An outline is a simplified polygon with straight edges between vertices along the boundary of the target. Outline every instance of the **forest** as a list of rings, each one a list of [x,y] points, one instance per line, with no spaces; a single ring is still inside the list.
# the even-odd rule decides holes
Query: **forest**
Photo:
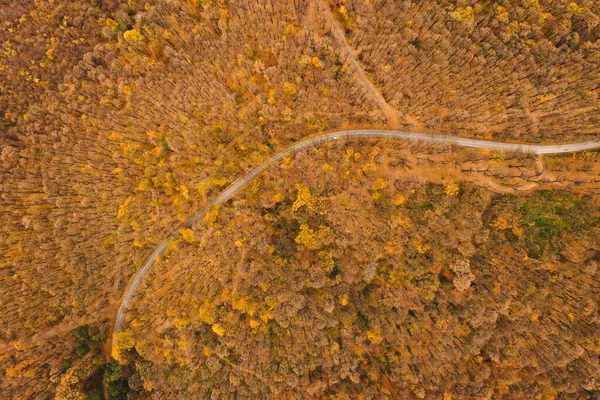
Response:
[[[598,149],[548,155],[463,148],[449,144],[360,138],[319,145],[283,157],[231,198],[186,229],[178,227],[235,182],[285,148],[312,136],[349,129],[390,129],[510,143],[545,145],[598,141],[600,122],[600,3],[593,0],[432,0],[127,0],[0,0],[0,297],[0,397],[11,399],[161,399],[165,398],[266,399],[596,399],[600,394],[600,157]],[[135,274],[161,242],[176,233],[135,292],[122,330],[113,332],[117,312]]]

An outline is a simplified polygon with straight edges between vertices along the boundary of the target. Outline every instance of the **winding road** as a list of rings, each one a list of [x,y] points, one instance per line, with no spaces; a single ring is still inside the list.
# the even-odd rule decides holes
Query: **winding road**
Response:
[[[512,152],[523,152],[538,155],[568,153],[600,148],[600,139],[578,143],[555,145],[541,145],[508,143],[455,137],[440,135],[435,135],[394,130],[364,129],[356,129],[325,133],[302,140],[279,152],[244,176],[233,183],[217,197],[193,215],[165,239],[151,254],[136,273],[126,289],[120,304],[112,331],[113,335],[121,331],[135,292],[157,259],[165,250],[169,241],[180,235],[180,230],[192,227],[195,222],[204,217],[211,208],[224,203],[253,180],[276,162],[281,161],[286,155],[296,153],[302,150],[325,143],[360,138],[378,138],[448,144],[456,146]]]

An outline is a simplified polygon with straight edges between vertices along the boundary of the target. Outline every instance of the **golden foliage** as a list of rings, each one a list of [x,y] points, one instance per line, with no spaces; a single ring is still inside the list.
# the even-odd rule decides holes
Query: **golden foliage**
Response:
[[[190,320],[179,318],[174,318],[174,326],[179,330],[186,326],[188,326],[191,322]]]
[[[292,211],[294,212],[298,210],[302,206],[308,205],[311,200],[312,196],[309,188],[302,184],[296,184],[297,193],[297,197],[296,201],[292,204]]]
[[[289,170],[293,165],[293,159],[291,155],[290,154],[286,154],[283,159],[281,163],[280,162],[280,167],[285,170]]]
[[[128,41],[129,42],[136,42],[140,41],[144,39],[144,36],[139,31],[135,29],[133,29],[126,31],[123,35],[124,39]]]
[[[225,333],[225,329],[218,323],[214,324],[213,324],[211,328],[213,332],[217,334],[219,336],[223,336]]]
[[[224,177],[220,178],[213,178],[213,183],[217,186],[223,187],[224,186],[229,182],[228,178]]]
[[[296,84],[289,82],[285,82],[283,86],[286,93],[292,96],[296,95],[298,91],[298,87]]]
[[[367,333],[367,337],[370,342],[375,345],[379,344],[383,341],[383,337],[380,329],[375,329],[377,330],[370,331]]]
[[[466,26],[469,33],[472,33],[473,29],[474,21],[474,10],[470,5],[465,7],[457,7],[450,15],[457,20],[462,22]]]
[[[333,252],[330,250],[323,250],[318,253],[320,261],[321,266],[325,272],[332,272],[335,267],[335,262],[333,256]]]
[[[425,243],[420,239],[413,239],[412,242],[416,250],[419,254],[425,254],[429,249],[430,251],[431,247],[429,244]]]
[[[300,233],[296,236],[295,241],[296,243],[301,244],[308,248],[313,250],[319,248],[323,240],[330,236],[331,232],[331,228],[327,226],[321,225],[319,226],[319,230],[316,232],[307,225],[309,224],[300,224]]]
[[[218,314],[217,313],[217,306],[213,303],[207,300],[205,300],[201,305],[198,311],[198,314],[201,321],[207,324],[212,325],[216,322]]]
[[[205,216],[205,220],[210,226],[214,226],[216,223],[217,219],[219,215],[220,205],[216,205],[212,207],[211,208]]]
[[[394,205],[399,206],[400,206],[405,203],[405,197],[401,194],[397,194],[394,198],[393,203]]]
[[[287,25],[284,31],[284,37],[286,37],[290,35],[291,34],[299,34],[303,31],[302,30],[301,28],[294,25],[295,24],[290,24],[288,25]]]
[[[577,13],[581,13],[583,12],[583,8],[578,5],[578,4],[574,2],[571,2],[567,4],[567,7],[566,7],[569,12]]]
[[[334,167],[327,163],[326,163],[322,165],[322,167],[323,171],[328,172],[332,172],[336,169]]]
[[[265,311],[261,311],[259,316],[262,321],[266,324],[271,319],[272,319],[271,311],[269,310],[263,310]]]
[[[193,243],[195,240],[195,234],[193,230],[188,228],[189,229],[182,229],[181,228],[180,233],[183,239],[184,240],[189,243]]]
[[[383,178],[378,178],[374,183],[372,189],[376,191],[379,190],[387,188],[388,184],[386,180]]]
[[[285,198],[281,192],[276,192],[273,196],[273,200],[275,203],[279,203],[283,201]]]
[[[345,306],[347,306],[349,303],[349,296],[347,293],[341,296],[339,301],[340,305]]]
[[[254,319],[250,319],[249,322],[249,324],[252,329],[256,329],[260,326],[260,322],[259,321]]]
[[[113,351],[112,355],[114,359],[119,360],[122,352],[132,349],[135,345],[135,341],[133,338],[133,334],[130,328],[126,330],[116,333],[113,338]]]
[[[453,182],[449,182],[445,187],[444,191],[447,196],[452,197],[459,193],[460,188],[459,185]]]
[[[231,305],[233,309],[241,312],[250,316],[255,316],[257,309],[257,305],[250,296],[244,296],[242,297],[234,297],[231,302]]]
[[[167,244],[167,248],[168,250],[173,251],[177,250],[179,245],[180,239],[178,238],[171,238]]]

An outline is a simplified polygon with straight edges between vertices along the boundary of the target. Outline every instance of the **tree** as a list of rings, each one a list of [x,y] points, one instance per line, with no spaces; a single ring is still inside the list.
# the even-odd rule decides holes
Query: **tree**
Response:
[[[100,345],[103,340],[99,332],[94,334],[90,333],[90,327],[87,323],[76,330],[76,339],[75,350],[76,354],[81,355],[86,353],[92,350],[98,349]]]

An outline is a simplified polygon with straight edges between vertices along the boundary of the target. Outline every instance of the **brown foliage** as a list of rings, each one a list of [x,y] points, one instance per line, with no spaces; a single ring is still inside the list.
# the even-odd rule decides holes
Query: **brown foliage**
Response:
[[[476,384],[510,397],[556,385],[556,390],[578,394],[594,385],[573,376],[592,376],[590,360],[579,353],[598,351],[589,333],[595,310],[587,301],[598,295],[592,255],[598,240],[586,233],[553,236],[560,245],[554,249],[524,237],[547,234],[539,227],[506,227],[500,235],[486,227],[515,221],[486,220],[491,193],[481,187],[515,193],[530,185],[597,194],[600,185],[597,152],[544,160],[546,172],[529,156],[453,150],[446,146],[397,143],[393,145],[360,141],[338,152],[316,147],[284,161],[249,190],[248,195],[223,207],[209,228],[172,245],[142,293],[139,309],[130,315],[138,367],[124,367],[137,394],[151,389],[158,394],[182,389],[226,398],[234,392],[254,397],[283,396],[306,387],[306,394],[420,394],[450,389],[444,377],[476,376]],[[358,77],[321,10],[309,1],[36,1],[0,0],[0,328],[0,377],[3,397],[40,398],[81,389],[91,373],[88,358],[73,358],[73,370],[56,373],[73,353],[73,328],[95,321],[108,331],[126,285],[145,258],[181,221],[215,197],[222,189],[284,147],[310,134],[353,126],[388,127],[388,118]],[[406,127],[435,132],[521,141],[574,141],[598,134],[598,4],[587,1],[569,9],[562,1],[501,2],[505,10],[483,3],[458,9],[450,2],[330,1],[330,10],[345,28],[345,39],[373,86],[397,112]],[[501,272],[506,260],[513,275],[531,273],[530,280],[558,279],[563,268],[579,286],[567,281],[537,318],[546,324],[537,337],[511,335],[507,326],[526,326],[526,290],[506,275],[499,287],[513,287],[511,294],[496,294],[490,281],[483,297],[469,297],[488,263]],[[482,337],[469,332],[467,317],[498,314],[496,323],[506,348],[495,342],[478,360]],[[421,361],[434,348],[438,359],[453,360],[458,369],[432,373],[427,384]],[[430,310],[446,315],[450,342],[425,343],[434,339]],[[446,303],[433,307],[438,292],[455,302],[466,297],[464,316]],[[526,342],[533,345],[527,370],[520,369],[513,348],[526,352]],[[516,295],[517,315],[481,308],[481,302],[503,308]],[[308,185],[312,198],[291,212],[299,192],[295,184]],[[584,311],[562,311],[570,297],[586,305]],[[398,355],[384,347],[392,340],[410,342]],[[531,258],[487,259],[501,250]],[[386,288],[385,279],[411,282],[409,287]],[[168,378],[175,361],[190,369]],[[145,349],[140,329],[152,327]],[[407,379],[401,383],[387,369],[392,367]],[[459,184],[461,191],[431,184]],[[469,270],[455,267],[469,258]],[[387,179],[387,187],[375,183],[377,178]],[[558,271],[542,270],[552,263]],[[539,293],[555,293],[546,286]]]

